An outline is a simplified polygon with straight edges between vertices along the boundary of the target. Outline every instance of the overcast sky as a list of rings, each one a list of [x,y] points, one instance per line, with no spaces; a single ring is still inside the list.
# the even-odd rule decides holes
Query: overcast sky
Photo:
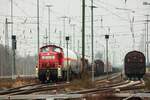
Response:
[[[145,25],[144,25],[146,17],[145,15],[150,13],[150,6],[143,5],[143,2],[150,2],[149,0],[93,0],[96,7],[94,10],[94,53],[100,51],[104,53],[105,41],[104,34],[110,34],[109,45],[109,53],[111,61],[112,63],[113,55],[114,53],[115,57],[115,62],[120,63],[120,59],[122,61],[125,54],[127,52],[134,49],[144,51],[144,49],[140,49],[143,42],[144,37],[141,36],[145,34]],[[75,24],[75,41],[76,52],[78,49],[78,40],[79,42],[79,46],[81,51],[81,18],[82,14],[81,10],[82,0],[40,0],[40,45],[41,47],[46,40],[43,38],[46,34],[46,29],[48,32],[48,10],[46,5],[54,5],[51,9],[50,25],[51,35],[51,41],[54,43],[59,44],[60,40],[60,32],[63,36],[64,26],[62,17],[67,16],[65,23],[65,30],[66,35],[72,36],[73,30],[70,24]],[[37,42],[36,13],[37,15],[36,0],[13,0],[13,5],[14,27],[14,32],[17,36],[17,50],[20,54],[25,55],[32,54],[36,54]],[[0,30],[1,44],[5,44],[4,30],[5,28],[5,18],[7,17],[10,22],[10,0],[0,0]],[[91,29],[90,18],[91,14],[90,5],[91,0],[85,0],[86,2],[86,55],[91,55],[91,49],[87,47],[91,47],[90,41]],[[133,33],[135,36],[135,44],[133,45]],[[10,24],[9,26],[9,43],[10,41]],[[24,50],[24,54],[20,53]],[[130,30],[133,29],[133,31]]]

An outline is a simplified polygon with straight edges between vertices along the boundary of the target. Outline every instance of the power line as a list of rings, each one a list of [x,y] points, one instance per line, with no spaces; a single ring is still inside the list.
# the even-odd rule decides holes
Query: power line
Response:
[[[128,19],[124,18],[113,12],[107,8],[101,5],[94,2],[93,2],[96,6],[100,7],[111,13],[111,14],[116,16],[121,19],[125,21],[128,21]],[[90,1],[91,1],[92,0],[90,0]]]
[[[31,2],[31,0],[30,1],[30,4],[28,1],[28,4],[29,4],[36,7],[37,5],[35,3]],[[27,0],[18,0],[20,1],[24,2],[22,3],[27,2]]]
[[[100,0],[98,0],[94,2],[100,2],[98,3],[103,4],[107,6],[107,4],[110,8],[110,6],[114,8],[115,8],[117,7],[113,5]]]
[[[21,8],[23,7],[19,7],[18,3],[17,3],[13,1],[13,4],[17,7],[18,7],[21,12],[28,16],[29,15],[25,12],[26,11]]]
[[[103,26],[104,28],[113,27],[129,27],[129,24],[121,24],[119,25],[112,25],[108,26],[108,25]],[[100,28],[101,26],[102,25],[98,25],[94,26],[94,28]],[[140,24],[135,24],[135,26],[140,26],[144,24],[142,23],[138,23]],[[86,25],[86,27],[91,27],[88,25]]]
[[[15,16],[14,14],[13,18],[29,18],[34,19],[38,17],[34,16]],[[0,17],[2,17],[6,18],[7,16],[7,18],[11,16],[9,15],[0,15]]]

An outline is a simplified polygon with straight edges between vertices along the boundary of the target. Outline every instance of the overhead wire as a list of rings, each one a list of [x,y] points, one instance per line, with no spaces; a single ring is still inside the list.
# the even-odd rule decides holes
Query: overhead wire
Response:
[[[107,5],[110,7],[111,6],[112,8],[116,8],[118,7],[111,4],[105,2],[101,0],[97,0],[94,2],[98,2],[102,4]]]
[[[30,2],[27,3],[29,4],[36,7],[38,5],[35,3],[31,2],[32,1],[30,0],[18,0],[20,1],[24,2],[22,3],[29,1],[30,1]]]
[[[122,19],[122,17],[120,16],[121,17],[117,16]],[[108,8],[107,10],[109,10]],[[41,24],[43,24],[42,22]],[[45,24],[47,24],[46,22]],[[105,8],[105,7],[104,6],[104,8]],[[54,11],[54,10],[53,9],[53,11]],[[115,14],[115,16],[116,16],[116,15]],[[27,18],[28,18],[28,17],[27,16]],[[75,19],[76,19],[76,18],[75,17]],[[35,24],[36,24],[36,23],[35,22]]]
[[[131,23],[131,20],[130,21],[128,19],[126,19],[109,10],[108,8],[106,8],[103,6],[102,5],[98,4],[96,2],[94,2],[95,3],[95,5],[99,5],[101,8],[103,8],[108,11],[111,12],[114,15],[124,20],[126,20],[127,22],[130,22],[130,29],[131,29],[132,37],[133,38],[133,44],[135,43],[135,38],[134,35],[136,35],[134,34],[134,29],[133,29],[135,21],[133,22],[133,19]],[[106,5],[104,2],[100,1],[99,2],[100,2]],[[117,8],[113,6],[112,7]],[[132,19],[134,18],[134,15]],[[98,1],[97,1],[98,2]],[[134,47],[134,46],[133,47]]]
[[[96,6],[100,7],[107,11],[113,15],[115,15],[116,16],[122,20],[129,22],[127,21],[129,20],[125,18],[120,16],[117,14],[113,12],[109,9],[99,4],[100,3],[93,2]],[[92,0],[90,0],[90,1],[91,1]]]
[[[19,8],[19,10],[27,16],[29,16],[25,10],[23,9],[21,9],[23,8],[19,6],[19,4],[14,1],[13,0],[13,4],[18,8]]]

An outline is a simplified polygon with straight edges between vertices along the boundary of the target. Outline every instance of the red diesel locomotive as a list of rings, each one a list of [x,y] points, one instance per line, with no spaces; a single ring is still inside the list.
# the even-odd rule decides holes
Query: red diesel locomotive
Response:
[[[37,67],[38,73],[38,77],[40,81],[45,82],[47,79],[47,81],[51,80],[53,81],[57,80],[62,79],[66,80],[67,75],[67,71],[69,71],[69,75],[71,78],[72,74],[74,74],[79,75],[82,71],[81,63],[81,59],[79,55],[76,53],[70,50],[68,50],[68,59],[67,56],[67,49],[59,47],[60,46],[52,45],[48,45],[44,46],[40,48],[38,64],[39,66]],[[67,59],[68,61],[68,67],[67,64]]]

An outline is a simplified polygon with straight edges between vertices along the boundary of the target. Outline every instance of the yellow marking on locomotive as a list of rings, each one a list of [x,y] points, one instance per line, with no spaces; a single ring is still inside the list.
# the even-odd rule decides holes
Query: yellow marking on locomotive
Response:
[[[57,72],[58,77],[61,77],[62,76],[61,69],[62,68],[58,67]],[[60,66],[60,65],[59,64],[59,66]]]
[[[38,77],[38,67],[36,65],[36,77]]]

